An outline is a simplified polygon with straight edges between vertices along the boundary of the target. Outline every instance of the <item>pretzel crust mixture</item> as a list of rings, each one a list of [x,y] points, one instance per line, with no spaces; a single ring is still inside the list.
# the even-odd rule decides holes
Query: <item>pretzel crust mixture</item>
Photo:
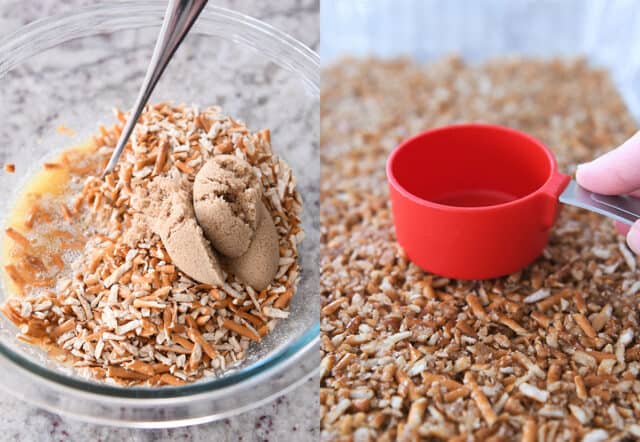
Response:
[[[63,172],[66,184],[61,194],[42,192],[22,195],[26,216],[6,229],[10,260],[3,268],[16,295],[9,298],[0,309],[20,329],[19,340],[44,347],[51,357],[75,367],[80,374],[120,385],[180,385],[205,376],[218,376],[242,362],[252,341],[258,342],[289,314],[288,307],[299,279],[297,246],[304,236],[300,218],[302,203],[291,168],[272,152],[269,130],[251,133],[242,123],[222,114],[218,107],[198,108],[162,103],[146,108],[114,172],[101,179],[100,174],[109,159],[127,116],[116,110],[117,123],[109,128],[102,127],[88,147],[64,151],[57,160],[43,164],[43,170]],[[195,282],[174,266],[159,236],[150,229],[141,213],[131,205],[132,196],[150,184],[155,177],[177,176],[192,181],[203,163],[219,154],[231,154],[250,163],[263,189],[263,201],[277,229],[279,244],[278,270],[275,279],[259,293],[227,273],[223,282],[214,286]]]

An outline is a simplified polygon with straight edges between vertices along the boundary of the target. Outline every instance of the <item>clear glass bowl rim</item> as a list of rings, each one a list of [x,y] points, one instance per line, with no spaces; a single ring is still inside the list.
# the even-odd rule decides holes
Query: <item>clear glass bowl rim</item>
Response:
[[[78,8],[72,13],[52,16],[32,22],[0,40],[0,78],[22,62],[59,44],[75,39],[125,29],[160,26],[166,7],[166,2],[142,3],[130,1],[119,2]],[[104,396],[111,398],[137,401],[143,399],[185,399],[223,389],[238,387],[245,381],[258,377],[267,376],[285,369],[301,357],[308,357],[319,351],[320,325],[318,319],[301,336],[284,348],[246,367],[218,378],[175,387],[150,388],[146,387],[122,387],[97,383],[56,372],[33,362],[10,348],[0,341],[0,354],[31,374],[63,389],[70,389],[76,393]],[[291,36],[261,21],[240,13],[208,4],[192,33],[219,37],[253,47],[284,69],[297,73],[312,96],[319,97],[320,81],[320,58],[318,54]],[[259,37],[260,45],[236,35],[231,38],[214,27],[205,33],[201,28],[208,23],[229,25]],[[87,29],[87,22],[96,23],[89,33]],[[282,60],[278,55],[288,54],[288,60]]]

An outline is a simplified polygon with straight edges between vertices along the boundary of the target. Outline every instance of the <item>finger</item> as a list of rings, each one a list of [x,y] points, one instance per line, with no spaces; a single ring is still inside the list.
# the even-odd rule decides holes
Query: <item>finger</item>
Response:
[[[637,254],[640,254],[640,221],[638,221],[632,225],[627,235],[627,242],[632,251]]]
[[[631,227],[629,225],[622,223],[618,221],[615,221],[615,226],[617,231],[622,235],[627,235]]]
[[[636,191],[640,188],[640,132],[638,132],[620,146],[591,162],[579,166],[576,173],[577,182],[588,190],[599,193],[611,195],[624,194]]]

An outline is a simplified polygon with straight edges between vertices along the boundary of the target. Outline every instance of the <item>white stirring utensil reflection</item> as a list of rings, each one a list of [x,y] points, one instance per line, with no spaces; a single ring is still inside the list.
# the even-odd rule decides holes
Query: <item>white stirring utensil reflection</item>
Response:
[[[207,3],[207,0],[169,0],[164,19],[144,81],[136,101],[118,141],[108,164],[103,172],[103,176],[113,171],[150,96],[168,64]]]

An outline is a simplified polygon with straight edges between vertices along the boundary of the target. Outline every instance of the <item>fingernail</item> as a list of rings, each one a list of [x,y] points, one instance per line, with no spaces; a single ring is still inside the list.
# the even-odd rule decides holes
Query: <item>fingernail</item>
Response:
[[[627,235],[627,242],[632,251],[637,254],[640,254],[640,225],[637,223],[632,226]]]

